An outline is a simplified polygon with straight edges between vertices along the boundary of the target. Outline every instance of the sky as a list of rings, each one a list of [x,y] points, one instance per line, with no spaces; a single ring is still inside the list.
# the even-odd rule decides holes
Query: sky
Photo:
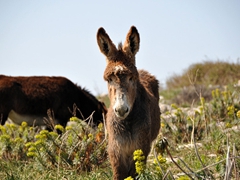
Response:
[[[155,75],[162,85],[174,74],[180,74],[192,64],[209,60],[226,60],[232,62],[239,62],[240,54],[240,0],[154,0],[150,1],[136,0],[126,1],[128,0],[115,1],[105,0],[101,1],[65,0],[33,0],[29,1],[23,0],[0,0],[0,74],[15,76],[63,76],[85,88],[95,95],[107,93],[107,85],[102,76],[106,66],[106,61],[104,55],[100,51],[96,39],[96,34],[99,27],[103,27],[116,45],[121,42],[124,42],[127,34],[132,25],[136,26],[140,35],[140,49],[136,56],[136,65],[138,69],[144,69]]]

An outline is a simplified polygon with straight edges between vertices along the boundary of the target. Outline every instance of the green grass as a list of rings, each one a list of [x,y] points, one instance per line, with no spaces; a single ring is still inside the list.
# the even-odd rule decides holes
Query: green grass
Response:
[[[139,179],[160,179],[164,177],[166,179],[208,179],[224,179],[227,169],[230,165],[225,163],[227,160],[232,163],[230,171],[231,178],[235,179],[240,176],[240,143],[239,139],[240,113],[239,102],[240,94],[237,89],[232,88],[226,91],[214,90],[212,93],[213,97],[211,101],[207,102],[202,98],[200,100],[200,106],[190,115],[179,106],[173,105],[171,110],[162,114],[162,127],[161,132],[153,146],[152,152],[149,156],[147,166],[139,175]],[[97,179],[111,179],[112,174],[106,151],[107,142],[105,138],[105,134],[103,124],[93,131],[88,125],[73,117],[74,125],[64,128],[60,126],[55,126],[55,130],[52,133],[45,130],[40,131],[36,128],[30,127],[24,123],[20,126],[9,124],[0,127],[0,175],[2,180],[47,179],[79,179],[88,180]],[[56,130],[59,130],[63,132],[62,136],[57,135]],[[235,129],[238,125],[238,131]]]
[[[180,86],[163,90],[160,93],[164,98],[165,103],[171,105],[171,109],[162,114],[161,132],[154,143],[152,150],[148,158],[148,162],[146,167],[142,166],[138,167],[140,180],[169,179],[185,180],[194,179],[236,179],[240,178],[240,142],[239,138],[240,130],[240,88],[229,85],[227,88],[208,88],[204,89],[204,84],[198,83],[203,81],[197,80],[193,83],[187,84],[192,88],[182,90]],[[56,126],[53,132],[49,132],[44,130],[40,130],[36,127],[29,127],[25,122],[20,126],[9,124],[0,127],[0,176],[2,180],[17,180],[34,179],[43,180],[47,179],[52,180],[96,180],[108,180],[112,179],[112,173],[106,150],[107,142],[105,135],[105,130],[102,123],[95,129],[90,128],[87,124],[78,119],[73,117],[71,120],[73,124],[66,127]],[[233,69],[239,65],[232,64],[228,65],[221,62],[217,62],[218,69],[224,75],[222,66],[225,65],[227,72]],[[100,98],[109,106],[109,98],[106,96]],[[206,62],[203,67],[213,68],[212,63]],[[178,83],[182,86],[186,80],[179,78]],[[196,65],[198,72],[202,71],[201,65]],[[236,82],[234,78],[226,78],[232,82]],[[62,132],[61,136],[57,135],[57,130]],[[238,77],[239,69],[235,76]],[[205,89],[207,93],[203,93]],[[128,176],[128,180],[132,178]]]

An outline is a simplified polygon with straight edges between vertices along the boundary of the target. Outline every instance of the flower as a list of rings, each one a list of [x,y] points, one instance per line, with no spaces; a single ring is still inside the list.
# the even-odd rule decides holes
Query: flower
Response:
[[[145,163],[141,161],[136,161],[135,164],[135,166],[137,174],[142,174],[144,172],[145,168]]]
[[[0,129],[4,135],[6,132],[6,128],[4,126],[0,125]]]
[[[32,146],[27,150],[30,152],[35,152],[36,151],[36,147]]]
[[[56,124],[54,128],[57,130],[60,130],[62,132],[66,131],[65,130],[63,126],[58,124],[57,126]]]
[[[28,126],[27,122],[23,121],[21,124],[22,127],[27,127]]]
[[[40,133],[42,135],[46,135],[50,132],[47,130],[41,130]]]
[[[234,114],[235,109],[233,105],[229,106],[228,105],[227,110],[229,112],[227,112],[230,117],[232,117]]]
[[[144,171],[146,167],[145,166],[145,161],[144,163],[145,157],[142,150],[140,149],[139,149],[134,151],[133,156],[134,161],[136,161],[135,164],[135,166],[137,174],[142,174]]]
[[[133,159],[136,161],[141,161],[145,159],[145,156],[143,155],[143,151],[140,149],[136,150],[135,150],[133,155],[134,155]]]
[[[130,176],[124,179],[125,180],[135,180]]]
[[[176,180],[190,180],[190,178],[186,176],[181,176]]]
[[[36,137],[34,138],[39,139],[46,139],[47,138],[46,134],[38,134],[34,136]]]
[[[74,129],[71,127],[73,126],[66,126],[65,130],[66,128],[66,131]]]
[[[164,128],[165,126],[165,124],[161,122],[161,128]]]
[[[202,96],[200,99],[202,106],[206,105],[205,104],[205,100]]]
[[[10,140],[10,136],[8,134],[4,134],[0,136],[0,139],[4,141],[9,141]]]
[[[33,152],[28,152],[27,155],[28,157],[32,157],[37,156],[37,153]]]
[[[160,155],[156,158],[158,159],[154,159],[154,164],[157,164],[159,162],[161,164],[165,164],[167,160],[165,159],[167,158],[165,158]],[[157,162],[157,160],[158,160],[158,161]]]
[[[215,98],[216,96],[215,90],[212,90],[212,97]]]
[[[14,124],[10,124],[9,127],[13,129],[16,129],[16,125]]]
[[[91,141],[93,139],[93,135],[90,133],[89,135],[88,133],[88,137]]]
[[[76,117],[72,117],[71,116],[70,121],[78,122],[79,120],[80,119]]]
[[[54,138],[58,137],[58,134],[55,132],[51,132],[48,134],[50,134],[52,138]]]
[[[23,141],[23,139],[19,137],[18,137],[14,139],[14,142],[17,143],[22,143]]]
[[[25,147],[29,147],[35,144],[32,142],[27,142],[25,145]]]
[[[44,144],[44,141],[41,139],[37,140],[34,144],[36,146],[43,144]]]
[[[176,104],[171,104],[171,107],[175,109],[179,109],[178,108]]]
[[[104,129],[103,128],[103,123],[99,123],[98,128],[100,130]]]
[[[238,110],[236,114],[239,119],[240,117],[240,110]]]
[[[218,97],[219,99],[220,95],[219,89],[216,89],[215,91],[217,99]]]

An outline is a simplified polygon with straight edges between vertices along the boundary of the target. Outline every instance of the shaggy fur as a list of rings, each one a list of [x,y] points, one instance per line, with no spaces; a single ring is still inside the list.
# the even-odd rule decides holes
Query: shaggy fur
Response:
[[[74,116],[70,111],[73,111],[74,104],[78,108],[75,113],[78,118],[83,119],[87,119],[93,112],[93,124],[97,125],[99,123],[103,121],[103,116],[107,111],[105,105],[101,102],[100,102],[92,95],[86,90],[74,84],[69,80],[63,77],[49,77],[45,76],[21,77],[15,77],[0,75],[0,118],[2,126],[6,121],[9,115],[10,111],[16,113],[20,116],[27,117],[38,117],[43,122],[38,122],[39,125],[44,125],[43,118],[48,116],[46,111],[51,110],[54,114],[54,116],[58,123],[65,127],[70,117]],[[14,122],[14,119],[11,120]]]
[[[106,121],[108,135],[108,152],[113,172],[113,180],[122,180],[129,176],[135,177],[136,175],[135,164],[133,158],[133,152],[138,149],[141,149],[144,153],[145,157],[147,157],[150,151],[152,142],[158,135],[160,128],[160,110],[158,104],[159,100],[158,87],[158,80],[146,71],[142,70],[138,71],[135,65],[135,54],[138,53],[140,38],[137,30],[133,25],[126,37],[126,41],[122,47],[121,43],[117,49],[103,28],[100,28],[97,33],[97,41],[101,52],[106,56],[107,64],[104,74],[104,78],[108,83],[108,88],[111,104],[108,110]],[[116,106],[116,102],[121,105]],[[122,107],[126,103],[127,107]]]

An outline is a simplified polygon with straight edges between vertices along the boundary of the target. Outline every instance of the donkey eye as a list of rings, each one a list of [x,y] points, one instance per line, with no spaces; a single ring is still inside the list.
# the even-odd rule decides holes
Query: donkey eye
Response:
[[[133,77],[131,77],[130,76],[129,81],[132,81],[133,79]]]

